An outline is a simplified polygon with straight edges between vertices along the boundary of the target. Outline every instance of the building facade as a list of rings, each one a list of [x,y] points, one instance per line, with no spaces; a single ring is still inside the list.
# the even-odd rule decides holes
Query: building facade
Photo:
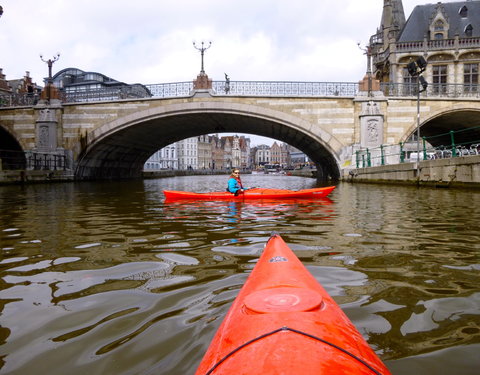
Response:
[[[15,104],[22,105],[32,105],[36,104],[40,97],[42,87],[33,82],[29,72],[26,72],[24,77],[17,79],[7,80],[2,68],[0,68],[0,106],[4,104],[12,104],[7,101],[14,101]]]
[[[102,99],[102,100],[109,99],[114,100],[118,99],[139,98],[151,97],[152,96],[147,87],[141,84],[128,84],[116,80],[103,74],[96,72],[86,72],[76,68],[67,68],[58,72],[52,77],[54,86],[58,89],[61,95],[70,102],[78,102]]]
[[[244,136],[230,136],[220,137],[217,135],[203,135],[197,137],[189,138],[175,143],[159,150],[150,157],[145,164],[144,169],[149,170],[174,169],[190,169],[229,170],[233,168],[238,168],[245,170],[260,167],[266,164],[275,164],[282,168],[287,168],[291,167],[292,153],[301,153],[304,162],[306,156],[299,151],[284,143],[280,143],[274,142],[272,146],[264,145],[254,147],[250,147],[251,139]],[[276,155],[273,161],[271,154]]]
[[[198,169],[212,169],[212,153],[211,140],[211,136],[207,135],[197,136],[198,140],[198,153],[197,151],[198,159]]]
[[[263,144],[258,146],[257,145],[255,152],[255,166],[257,167],[262,166],[266,164],[270,164],[271,157],[270,152],[270,146]]]
[[[178,159],[178,169],[184,170],[191,169],[198,169],[198,137],[191,137],[178,142],[176,142],[177,153]]]
[[[453,90],[459,90],[463,93],[479,93],[480,37],[480,1],[468,1],[428,4],[416,6],[406,21],[401,0],[384,0],[384,5],[380,26],[371,38],[368,51],[372,64],[373,77],[384,84],[391,83],[391,90],[412,90],[412,95],[416,90],[418,76],[412,75],[408,68],[409,63],[418,62],[423,58],[426,63],[425,70],[422,75],[428,84],[428,92],[446,94]]]
[[[158,170],[171,169],[175,170],[178,169],[178,161],[176,147],[176,142],[163,148],[154,153],[147,161],[144,166],[144,170]]]

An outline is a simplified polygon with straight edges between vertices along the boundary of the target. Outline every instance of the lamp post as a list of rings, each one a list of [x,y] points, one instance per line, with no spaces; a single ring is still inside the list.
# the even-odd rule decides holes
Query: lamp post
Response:
[[[359,48],[363,51],[366,56],[367,54],[367,72],[366,72],[368,80],[368,92],[367,96],[369,97],[373,96],[372,93],[372,65],[371,61],[372,53],[372,47],[369,45],[364,48],[360,47],[360,42],[357,43],[357,44]]]
[[[55,63],[59,58],[61,53],[57,53],[57,55],[53,57],[53,59],[44,60],[42,55],[40,55],[40,59],[48,65],[48,73],[47,90],[47,100],[49,104],[51,97],[51,88],[53,84],[52,73],[52,69],[53,63]]]
[[[412,77],[417,77],[417,140],[417,165],[416,165],[418,184],[420,180],[420,170],[419,166],[420,156],[420,93],[426,90],[429,85],[421,74],[425,71],[427,64],[426,60],[421,56],[416,59],[416,60],[411,62],[407,65],[407,69],[409,73]],[[420,90],[420,84],[423,87]]]
[[[194,48],[195,48],[201,52],[201,74],[205,74],[204,67],[204,52],[211,47],[212,42],[209,42],[209,43],[208,47],[204,47],[204,42],[202,41],[201,43],[202,47],[200,48],[196,46],[195,42],[193,42],[193,44]]]

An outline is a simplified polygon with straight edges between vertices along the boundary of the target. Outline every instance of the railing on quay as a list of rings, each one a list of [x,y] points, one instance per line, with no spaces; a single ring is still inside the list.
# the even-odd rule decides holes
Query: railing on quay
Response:
[[[72,162],[66,155],[57,153],[39,152],[27,151],[27,152],[8,150],[0,150],[0,170],[48,170],[52,171],[59,170],[66,170],[72,168]]]
[[[427,160],[451,158],[475,155],[480,155],[480,138],[470,139],[466,142],[462,142],[456,143],[456,135],[461,133],[463,139],[465,139],[465,132],[471,131],[474,136],[478,137],[478,133],[480,126],[455,131],[451,130],[449,132],[421,138],[421,147],[418,147],[419,153],[417,151],[417,142],[413,141],[407,144],[402,142],[398,144],[390,145],[380,145],[380,147],[359,149],[355,153],[355,162],[356,168],[361,168],[403,163],[408,162],[415,162],[423,160]],[[435,143],[435,138],[441,138],[449,137],[450,141],[449,145],[431,146],[431,142]]]
[[[359,83],[325,82],[239,81],[212,81],[212,94],[216,96],[247,96],[270,97],[354,97],[359,94]],[[121,88],[80,89],[76,91],[67,91],[59,90],[60,100],[64,103],[76,103],[114,101],[128,99],[157,98],[178,98],[191,96],[194,91],[193,81],[184,82],[153,84],[143,85],[147,90],[129,90],[125,87]],[[437,84],[433,83],[421,94],[422,98],[480,98],[480,84]],[[413,99],[417,97],[417,83],[381,83],[380,89],[386,97],[409,97]],[[0,98],[0,107],[29,106],[35,105],[39,100],[38,95],[26,94],[9,94],[1,93]]]

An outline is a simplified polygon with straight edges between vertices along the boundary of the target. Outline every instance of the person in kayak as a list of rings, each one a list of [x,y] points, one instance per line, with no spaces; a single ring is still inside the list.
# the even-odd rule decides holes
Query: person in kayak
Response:
[[[234,169],[232,172],[228,181],[228,184],[227,191],[235,195],[236,197],[239,193],[243,193],[243,192],[248,189],[244,189],[240,178],[240,173],[239,169]]]

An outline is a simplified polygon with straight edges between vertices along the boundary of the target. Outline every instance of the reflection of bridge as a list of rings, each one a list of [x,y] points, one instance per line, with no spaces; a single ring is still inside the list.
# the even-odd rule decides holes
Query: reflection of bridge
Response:
[[[120,178],[140,176],[143,164],[154,151],[176,141],[201,134],[229,132],[247,133],[271,137],[290,144],[304,151],[316,164],[323,178],[339,178],[341,166],[350,161],[354,152],[362,147],[377,147],[383,144],[393,144],[406,141],[415,131],[417,122],[417,101],[415,96],[398,96],[397,88],[389,87],[388,96],[379,91],[370,96],[359,90],[358,84],[285,82],[241,83],[231,81],[228,92],[224,90],[225,82],[214,83],[212,90],[193,90],[189,83],[154,85],[149,87],[154,97],[140,99],[104,97],[104,101],[92,101],[92,94],[67,98],[65,102],[52,100],[48,105],[44,100],[33,106],[0,107],[0,150],[49,152],[53,154],[66,154],[72,159],[77,178]],[[430,136],[450,131],[477,127],[480,113],[480,97],[444,97],[429,93],[420,100],[421,135]],[[463,144],[469,140],[457,140]],[[480,140],[480,133],[474,137]]]

